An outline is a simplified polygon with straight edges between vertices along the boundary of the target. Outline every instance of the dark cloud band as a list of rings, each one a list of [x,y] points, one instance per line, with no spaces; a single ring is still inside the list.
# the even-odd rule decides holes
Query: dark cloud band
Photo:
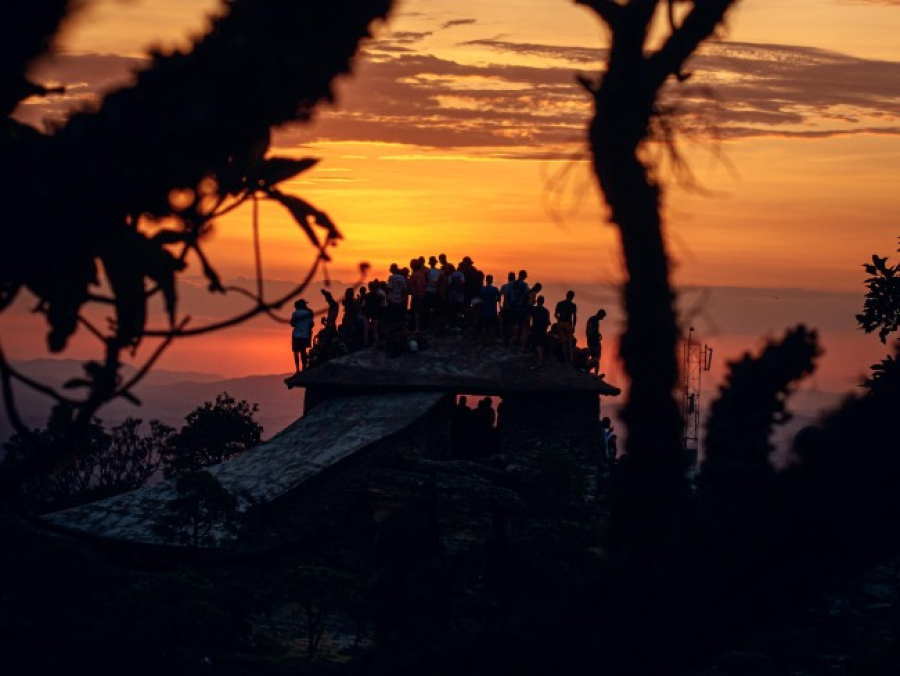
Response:
[[[352,85],[345,88],[337,109],[320,116],[318,125],[287,130],[278,136],[282,142],[339,141],[377,141],[525,156],[570,153],[574,144],[581,144],[591,105],[590,98],[575,81],[576,71],[597,72],[604,56],[599,50],[547,44],[513,43],[498,38],[470,41],[459,46],[496,51],[496,64],[467,64],[413,51],[413,45],[429,34],[422,32],[393,33],[387,40],[373,44]],[[686,68],[693,75],[686,84],[667,87],[664,104],[683,132],[737,139],[768,135],[811,138],[864,133],[897,134],[900,127],[900,63],[856,58],[841,53],[796,46],[721,42],[707,44]],[[22,107],[19,115],[31,121],[49,113],[59,116],[74,106],[97,99],[106,90],[129,81],[130,73],[144,62],[120,56],[88,55],[59,57],[40,66],[37,80],[82,84],[67,98]],[[547,66],[521,65],[524,56],[545,58]]]

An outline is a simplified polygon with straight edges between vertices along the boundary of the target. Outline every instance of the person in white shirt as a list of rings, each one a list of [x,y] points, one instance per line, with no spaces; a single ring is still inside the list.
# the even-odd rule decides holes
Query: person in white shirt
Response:
[[[290,321],[292,328],[292,349],[295,366],[295,372],[299,374],[301,362],[304,372],[308,367],[308,352],[311,342],[313,319],[313,313],[308,307],[306,300],[300,299],[295,302],[295,310],[292,314]]]

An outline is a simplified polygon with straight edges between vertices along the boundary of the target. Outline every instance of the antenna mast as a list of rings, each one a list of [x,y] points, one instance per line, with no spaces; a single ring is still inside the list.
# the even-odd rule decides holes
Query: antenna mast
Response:
[[[709,346],[695,342],[693,337],[694,327],[689,327],[688,339],[683,348],[682,387],[683,449],[688,462],[689,472],[692,476],[697,471],[700,453],[701,411],[701,395],[702,373],[710,370],[713,352]]]

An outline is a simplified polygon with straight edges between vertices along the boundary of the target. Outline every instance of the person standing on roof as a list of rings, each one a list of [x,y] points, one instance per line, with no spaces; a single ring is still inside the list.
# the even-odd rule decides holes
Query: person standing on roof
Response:
[[[587,345],[589,352],[590,365],[595,373],[600,373],[600,361],[602,346],[602,335],[599,329],[599,322],[603,320],[606,316],[606,311],[601,308],[596,314],[588,318],[586,325],[586,333]]]
[[[530,339],[532,309],[536,304],[536,300],[542,289],[542,284],[538,282],[534,284],[525,296],[524,303],[524,312],[525,320],[522,329],[521,346],[528,347]]]
[[[437,266],[437,258],[431,255],[428,262],[428,267],[425,271],[427,280],[425,298],[425,306],[426,314],[429,323],[433,320],[433,316],[440,312],[439,279],[441,275],[441,271]]]
[[[406,315],[406,303],[407,283],[406,278],[402,273],[396,263],[390,265],[390,275],[387,284],[387,308],[386,317],[389,322],[394,323],[403,323]]]
[[[337,320],[340,308],[339,303],[334,298],[332,293],[326,289],[322,289],[321,292],[325,299],[328,305],[328,309],[324,324],[326,328],[336,331],[337,325]]]
[[[459,327],[464,310],[465,296],[465,277],[463,273],[457,269],[452,264],[448,264],[449,271],[447,293],[449,323],[451,327]]]
[[[457,268],[464,276],[464,303],[469,304],[473,299],[477,297],[484,283],[484,273],[476,268],[473,261],[470,256],[465,256]]]
[[[508,346],[510,341],[513,327],[513,318],[509,298],[509,292],[516,279],[515,273],[511,271],[508,274],[507,282],[500,287],[501,304],[500,315],[502,327],[502,336],[504,346]]]
[[[428,279],[423,259],[416,259],[410,262],[413,267],[408,283],[411,298],[410,305],[410,310],[413,317],[413,330],[417,335],[421,329],[423,321],[423,316],[425,312],[425,301]]]
[[[559,302],[555,308],[554,317],[558,323],[558,331],[566,364],[571,365],[573,361],[574,345],[574,334],[577,318],[577,307],[573,300],[575,295],[574,291],[570,290],[566,294],[565,300]]]
[[[545,301],[544,296],[538,296],[536,304],[531,310],[531,324],[530,345],[534,351],[536,356],[536,367],[544,365],[544,356],[547,338],[547,334],[550,324],[550,317],[549,312],[544,306]]]
[[[369,283],[369,292],[365,295],[362,307],[362,313],[366,320],[366,325],[364,333],[364,346],[377,345],[380,340],[380,326],[386,310],[387,300],[386,292],[384,290],[384,283],[376,279]]]
[[[497,338],[497,323],[498,307],[501,297],[500,292],[493,284],[493,275],[487,275],[485,279],[486,283],[480,290],[479,295],[481,302],[478,306],[479,319],[476,325],[478,332],[484,334],[486,343],[491,344],[495,342]]]
[[[525,331],[526,317],[527,308],[526,303],[527,296],[530,290],[526,281],[528,274],[526,270],[520,270],[517,279],[511,283],[507,296],[509,306],[512,311],[512,320],[514,329],[513,342],[514,346],[520,344]]]
[[[292,349],[295,368],[295,373],[300,373],[301,361],[304,372],[308,367],[308,350],[310,346],[313,322],[313,313],[308,307],[306,299],[298,299],[295,303],[295,309],[289,321],[292,327]]]

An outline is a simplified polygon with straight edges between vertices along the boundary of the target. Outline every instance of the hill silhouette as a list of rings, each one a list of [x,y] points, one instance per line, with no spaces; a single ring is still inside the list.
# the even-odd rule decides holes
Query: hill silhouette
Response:
[[[283,380],[286,374],[274,374],[232,378],[212,373],[170,371],[153,369],[135,392],[143,405],[137,407],[123,400],[113,401],[101,410],[102,422],[108,427],[119,423],[129,416],[148,420],[157,419],[176,428],[183,426],[185,414],[205,402],[214,400],[217,394],[226,391],[238,400],[243,399],[261,405],[256,418],[263,427],[264,438],[271,437],[301,415],[303,407],[303,390],[285,392]],[[14,363],[22,372],[43,382],[56,386],[82,373],[82,362],[74,360],[37,359]],[[23,387],[16,399],[24,421],[32,428],[43,428],[47,420],[50,400]],[[9,422],[4,415],[0,420],[0,439],[5,441],[13,433]],[[125,377],[134,371],[130,367],[124,367]]]

